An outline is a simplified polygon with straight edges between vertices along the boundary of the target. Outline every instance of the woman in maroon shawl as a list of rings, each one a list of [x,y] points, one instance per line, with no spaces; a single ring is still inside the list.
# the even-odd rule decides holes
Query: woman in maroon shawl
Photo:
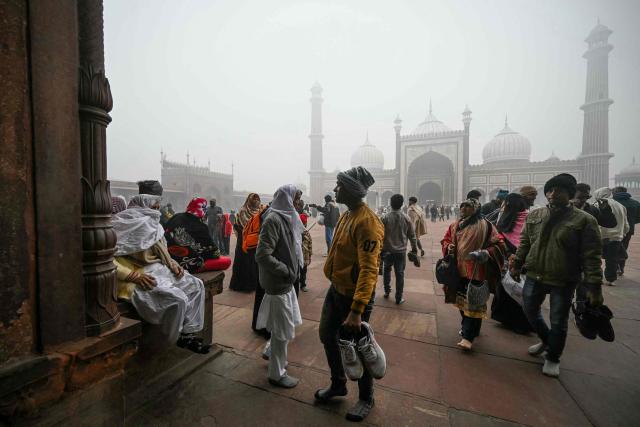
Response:
[[[473,341],[479,334],[483,318],[486,318],[487,309],[486,302],[482,305],[472,305],[467,299],[467,289],[470,282],[479,286],[485,279],[493,290],[501,277],[501,269],[504,263],[505,247],[503,239],[492,224],[482,218],[480,212],[481,204],[475,199],[469,199],[460,204],[461,218],[450,225],[441,243],[443,254],[455,253],[460,281],[456,289],[445,288],[445,302],[454,304],[459,310],[462,318],[460,334],[462,338],[457,345],[464,350],[471,350]]]

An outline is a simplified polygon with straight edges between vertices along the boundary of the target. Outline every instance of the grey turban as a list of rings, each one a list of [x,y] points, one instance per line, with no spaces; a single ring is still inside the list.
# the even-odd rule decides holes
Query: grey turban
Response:
[[[341,183],[347,192],[357,197],[362,198],[366,196],[368,189],[375,181],[370,172],[363,167],[359,166],[350,169],[344,172],[340,172],[337,176],[338,183]]]

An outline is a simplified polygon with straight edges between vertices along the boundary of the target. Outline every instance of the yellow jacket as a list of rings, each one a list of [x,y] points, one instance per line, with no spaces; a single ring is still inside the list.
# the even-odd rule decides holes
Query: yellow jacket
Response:
[[[365,307],[368,303],[376,286],[378,271],[379,258],[384,236],[384,226],[374,212],[366,204],[362,205],[352,211],[348,211],[341,216],[337,224],[331,247],[324,266],[325,275],[340,294],[354,298],[350,310],[359,313],[363,313]]]

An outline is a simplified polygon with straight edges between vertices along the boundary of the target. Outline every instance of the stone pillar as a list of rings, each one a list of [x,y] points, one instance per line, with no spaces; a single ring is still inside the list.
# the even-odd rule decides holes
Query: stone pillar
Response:
[[[108,80],[105,76],[104,63],[103,30],[103,7],[102,0],[84,0],[77,3],[79,42],[79,104],[82,168],[81,182],[82,186],[83,275],[84,281],[86,309],[86,332],[88,336],[98,335],[114,327],[118,322],[116,270],[112,260],[115,249],[116,237],[111,225],[111,205],[110,184],[107,177],[106,140],[106,128],[111,119],[108,113],[112,108],[112,97]]]

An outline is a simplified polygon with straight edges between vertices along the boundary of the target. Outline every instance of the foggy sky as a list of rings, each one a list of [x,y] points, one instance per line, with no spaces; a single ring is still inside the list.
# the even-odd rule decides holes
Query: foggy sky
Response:
[[[114,97],[113,120],[107,131],[109,179],[135,180],[160,177],[160,149],[172,160],[185,162],[187,150],[200,166],[210,160],[214,170],[229,173],[235,163],[235,189],[270,192],[285,182],[308,182],[309,154],[310,88],[317,79],[324,89],[324,168],[330,170],[349,167],[351,153],[363,143],[368,130],[371,142],[385,153],[385,168],[393,168],[395,150],[393,121],[398,113],[403,120],[403,133],[409,132],[425,118],[431,97],[434,114],[452,129],[462,129],[461,113],[467,103],[472,111],[470,163],[482,163],[481,149],[503,126],[506,112],[511,127],[532,141],[532,161],[548,159],[553,149],[560,159],[576,158],[581,148],[586,71],[584,39],[599,19],[614,32],[608,41],[614,46],[609,63],[610,97],[615,101],[610,110],[611,176],[630,163],[633,155],[640,157],[640,119],[640,30],[637,22],[640,12],[639,1],[552,0],[452,1],[285,1],[263,0],[195,1],[107,0],[104,5],[106,69]]]

